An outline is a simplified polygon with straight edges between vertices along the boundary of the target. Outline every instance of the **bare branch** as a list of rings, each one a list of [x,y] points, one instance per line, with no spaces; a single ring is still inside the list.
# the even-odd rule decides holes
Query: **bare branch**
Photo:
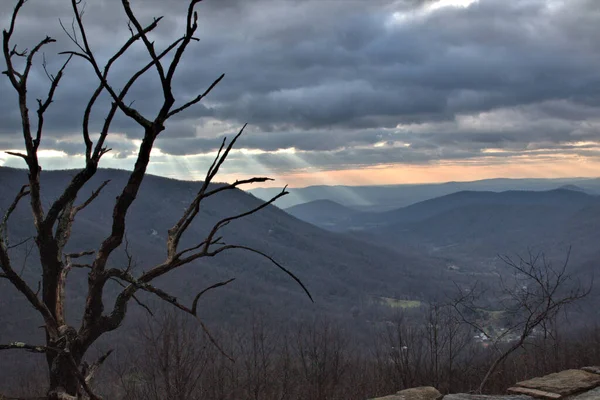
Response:
[[[188,7],[187,16],[186,32],[184,38],[184,39],[178,49],[177,49],[169,68],[167,75],[167,79],[169,83],[170,83],[175,73],[177,67],[188,45],[194,37],[193,36],[197,28],[197,15],[194,10],[195,6],[202,0],[191,0]]]
[[[225,218],[219,221],[214,225],[206,239],[199,244],[181,251],[173,257],[169,256],[167,261],[151,269],[140,277],[140,281],[145,282],[149,282],[158,277],[163,275],[180,266],[191,262],[201,257],[210,256],[209,251],[210,246],[217,243],[215,236],[219,229],[227,225],[232,221],[248,216],[255,213],[268,206],[281,197],[289,193],[284,188],[280,193],[268,201],[262,203],[258,206],[248,211],[231,217]],[[195,210],[183,226],[187,227],[191,222],[198,211]],[[199,252],[180,259],[185,254],[201,247],[204,248]],[[169,253],[174,246],[170,239],[169,246]],[[177,233],[170,230],[169,233],[174,235]]]
[[[23,350],[34,353],[45,353],[50,350],[46,346],[32,345],[27,344],[22,342],[13,342],[6,345],[0,344],[0,350]]]
[[[154,314],[150,308],[145,304],[134,294],[133,296],[132,294],[132,299],[141,307],[151,316],[154,316]],[[111,282],[112,281],[116,283],[123,288],[127,288],[127,285],[126,285],[118,279],[116,278],[111,278]],[[91,266],[88,267],[91,268]]]
[[[213,82],[205,92],[181,106],[169,112],[167,116],[168,118],[186,109],[199,102],[210,93],[215,86],[224,78],[225,74],[223,74]]]
[[[4,238],[0,236],[0,267],[3,272],[2,277],[9,280],[16,289],[24,295],[29,302],[43,317],[46,325],[46,329],[50,332],[56,332],[58,327],[54,318],[48,307],[37,297],[37,295],[19,275],[13,269]],[[9,209],[16,207],[18,200],[24,196],[26,191],[26,186],[24,186],[15,200]],[[3,222],[7,221],[10,214],[8,211]]]
[[[10,40],[14,31],[18,14],[20,10],[25,3],[26,0],[19,0],[15,6],[8,30],[3,30],[3,51],[7,69],[4,73],[8,76],[11,83],[16,90],[19,91],[21,86],[21,82],[23,78],[22,74],[16,72],[12,63],[12,56],[14,55],[25,56],[27,51],[19,53],[16,49],[16,45],[10,50]]]
[[[205,244],[204,251],[207,252],[212,241],[216,233],[223,227],[235,220],[243,218],[253,214],[270,205],[280,198],[290,193],[286,191],[287,187],[286,185],[280,193],[273,197],[268,201],[263,203],[256,207],[246,212],[230,217],[225,218],[216,223],[211,231],[208,236]]]
[[[117,109],[123,105],[123,100],[128,91],[137,80],[141,76],[153,65],[153,61],[149,63],[132,76],[118,95],[108,85],[106,78],[111,65],[117,59],[136,41],[135,37],[127,42],[109,61],[105,67],[102,74],[98,66],[93,58],[87,59],[93,66],[101,82],[89,101],[84,114],[83,125],[83,130],[84,140],[86,147],[86,167],[76,175],[60,197],[54,203],[50,209],[45,221],[46,225],[52,225],[61,213],[68,202],[72,201],[83,186],[95,173],[99,160],[106,152],[110,150],[103,147],[111,123]],[[114,101],[107,116],[92,155],[92,143],[89,136],[89,118],[93,105],[104,88],[106,88],[114,99]],[[177,40],[157,56],[160,59],[165,56],[176,46],[181,39]],[[145,29],[149,31],[155,28],[158,21],[154,22]]]
[[[94,393],[90,387],[86,378],[81,372],[77,364],[70,351],[66,350],[63,352],[66,353],[68,359],[71,367],[79,382],[84,390],[88,395],[91,400],[102,400],[102,398]]]
[[[67,65],[71,60],[73,56],[69,56],[60,69],[55,77],[50,77],[46,69],[45,62],[44,63],[44,69],[46,73],[51,79],[51,85],[47,96],[45,101],[38,99],[38,108],[37,112],[38,116],[38,120],[36,138],[33,143],[34,143],[34,149],[37,151],[41,141],[42,132],[44,121],[44,114],[50,105],[53,101],[54,95],[60,81],[63,76],[63,73]]]
[[[91,250],[87,251],[83,251],[78,253],[70,253],[66,254],[67,257],[74,258],[78,258],[95,254],[95,250]]]
[[[234,249],[239,249],[254,253],[259,255],[267,259],[278,268],[293,279],[303,290],[312,302],[314,302],[312,296],[306,287],[298,277],[279,263],[274,259],[265,253],[255,249],[247,246],[237,245],[225,245],[214,251],[207,254],[207,256],[212,257],[224,251]]]
[[[87,207],[90,203],[96,199],[102,190],[111,180],[107,180],[102,183],[90,196],[83,204],[74,207],[73,204],[74,199],[65,205],[58,219],[58,224],[55,235],[59,251],[62,252],[71,236],[72,228],[77,213]]]
[[[69,273],[73,267],[71,259],[68,255],[65,258],[65,265],[59,272],[56,284],[55,295],[56,296],[55,317],[59,326],[65,326],[66,324],[65,308],[66,304],[66,298],[65,294],[67,279]]]
[[[150,308],[150,307],[143,303],[136,295],[132,295],[133,300],[141,307],[151,316],[154,316],[154,314]],[[125,287],[125,285],[122,285],[122,287]]]
[[[22,262],[21,270],[19,272],[19,276],[22,277],[25,269],[27,266],[27,262],[32,252],[35,245],[34,243],[29,244],[31,245],[26,245],[24,251],[24,256]],[[30,238],[27,239],[20,242],[25,243],[27,243],[28,242]]]
[[[76,0],[71,1],[76,23],[80,32],[82,40],[81,44],[77,43],[85,56],[92,66],[97,76],[105,88],[117,103],[120,109],[129,117],[133,119],[145,128],[149,128],[152,122],[145,118],[136,110],[127,106],[108,83],[106,77],[101,70],[97,62],[89,45],[85,28],[82,21],[82,16],[78,9],[79,2]]]
[[[209,291],[217,288],[225,286],[235,280],[235,278],[232,278],[226,281],[219,282],[208,287],[203,290],[196,295],[193,301],[191,310],[193,315],[196,315],[197,309],[197,304],[202,295],[203,295]]]
[[[72,20],[71,27],[71,31],[70,33],[64,25],[61,19],[59,17],[59,23],[62,29],[67,36],[81,51],[85,52],[85,50],[79,42],[75,28],[75,19]]]
[[[89,57],[84,53],[79,52],[75,51],[63,51],[59,53],[57,53],[61,55],[76,56],[82,58],[88,61],[91,61]]]
[[[128,0],[122,0],[122,4],[126,14],[129,19],[130,23],[135,27],[137,31],[139,36],[144,44],[146,48],[148,53],[154,62],[155,67],[158,73],[163,88],[165,99],[168,93],[165,87],[166,83],[167,83],[165,74],[161,63],[157,56],[156,52],[154,48],[154,44],[149,40],[146,33],[132,11],[130,4]],[[163,17],[160,17],[154,21],[157,22]]]
[[[90,162],[92,155],[92,143],[89,132],[89,120],[93,106],[104,88],[104,83],[100,82],[90,99],[86,107],[83,120],[83,136],[86,147],[86,162]],[[135,35],[132,32],[132,36],[127,41],[108,61],[103,70],[103,76],[106,81],[108,73],[114,62],[118,60],[134,43],[140,39],[139,34]],[[96,154],[99,155],[99,151],[103,146],[104,139],[108,131],[108,127],[111,123],[118,105],[114,102],[105,121],[105,125],[101,132],[99,140],[96,149]],[[153,30],[158,26],[160,18],[155,20],[143,30],[147,33]],[[73,52],[72,54],[82,57],[89,62],[94,62],[91,58],[86,55],[81,53]],[[128,91],[124,89],[125,94]]]
[[[33,64],[33,57],[40,51],[42,47],[48,44],[56,42],[56,40],[48,36],[47,36],[39,42],[32,50],[27,57],[25,69],[23,73],[22,72],[22,77],[21,82],[24,83],[28,76],[31,68]]]
[[[215,347],[225,356],[230,360],[234,362],[233,358],[226,353],[211,334],[204,322],[198,317],[196,305],[201,295],[212,288],[204,289],[195,297],[192,308],[190,308],[180,303],[177,298],[158,288],[148,283],[143,282],[139,279],[137,280],[131,275],[125,271],[114,269],[106,271],[106,276],[117,277],[131,284],[118,296],[115,307],[110,316],[105,317],[108,327],[113,329],[119,324],[122,319],[127,302],[133,295],[137,289],[141,289],[157,296],[162,300],[195,317],[200,324],[204,332]],[[213,286],[223,286],[230,282],[222,282]]]
[[[96,373],[113,351],[112,349],[103,354],[97,361],[96,361],[91,365],[86,370],[84,373],[85,377],[85,382],[89,385],[91,382],[93,378]]]
[[[71,212],[71,218],[74,219],[74,218],[78,212],[84,209],[93,201],[97,198],[100,193],[109,182],[110,184],[110,180],[106,180],[96,189],[84,203],[78,206],[74,207],[74,208]]]
[[[20,200],[24,197],[30,194],[29,185],[23,185],[13,201],[5,213],[2,220],[0,224],[0,241],[8,248],[10,248],[10,245],[8,237],[8,222],[12,213],[13,213],[17,206]]]
[[[47,44],[55,42],[55,40],[47,36],[42,40],[30,51],[17,52],[16,47],[10,48],[10,41],[13,34],[18,13],[25,3],[25,0],[19,0],[13,12],[10,25],[9,30],[3,31],[3,51],[7,69],[6,76],[7,74],[18,96],[23,138],[25,143],[26,154],[10,152],[9,154],[23,158],[27,163],[29,171],[29,179],[31,195],[31,207],[34,218],[36,229],[43,230],[43,218],[44,214],[41,201],[39,179],[40,168],[37,155],[37,150],[39,143],[40,129],[34,140],[31,133],[31,124],[29,114],[27,96],[27,83],[32,65],[34,56]],[[26,56],[25,66],[23,72],[18,73],[15,69],[10,58],[14,55]],[[50,102],[52,97],[60,79],[56,79],[51,85],[49,96]],[[44,102],[39,106],[44,110]]]
[[[6,151],[5,153],[10,155],[22,158],[27,162],[27,155],[26,155],[22,153],[16,152]]]
[[[185,217],[187,213],[187,219],[180,221],[173,229],[179,229],[176,243],[175,241],[168,243],[169,253],[172,254],[171,249],[176,252],[179,239],[193,221],[199,211],[199,206],[201,201],[222,191],[231,190],[243,185],[248,184],[266,182],[272,180],[271,178],[261,177],[256,177],[248,179],[242,180],[237,180],[232,184],[226,184],[206,193],[202,191],[196,196],[189,207],[184,214]],[[206,240],[197,245],[186,249],[174,255],[175,260],[188,252],[195,250],[204,245],[207,241]],[[275,201],[277,199],[273,199],[271,202]],[[209,243],[213,244],[214,240]]]

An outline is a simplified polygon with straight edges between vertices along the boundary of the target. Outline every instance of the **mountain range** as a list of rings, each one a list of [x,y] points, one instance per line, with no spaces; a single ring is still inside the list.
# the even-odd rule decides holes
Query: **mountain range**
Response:
[[[380,212],[361,212],[330,201],[313,201],[286,209],[290,214],[332,231],[350,234],[365,241],[387,246],[397,251],[439,258],[458,270],[476,274],[497,272],[503,266],[498,254],[516,257],[542,253],[555,263],[563,262],[570,250],[570,261],[574,269],[587,276],[594,274],[600,254],[596,241],[600,234],[600,197],[576,185],[563,185],[558,189],[539,191],[512,190],[499,192],[485,191],[461,191],[388,211]],[[324,216],[326,210],[332,210],[330,218]]]
[[[433,257],[421,257],[413,253],[400,253],[390,248],[349,235],[330,232],[300,220],[274,206],[269,206],[255,214],[233,222],[223,230],[224,242],[255,247],[275,258],[300,278],[314,296],[315,304],[311,303],[297,284],[263,258],[237,250],[191,264],[156,282],[159,287],[177,295],[184,301],[190,301],[199,290],[221,280],[237,278],[232,284],[207,296],[201,314],[208,320],[235,320],[254,308],[266,309],[276,317],[288,316],[299,317],[308,313],[328,313],[339,316],[350,316],[370,304],[372,298],[402,296],[412,299],[428,299],[445,287],[449,287],[443,262]],[[143,183],[140,192],[128,215],[126,232],[129,248],[138,270],[145,270],[164,259],[166,232],[177,220],[202,183],[180,181],[147,175]],[[66,251],[76,252],[97,248],[110,229],[113,202],[128,177],[126,171],[100,169],[81,194],[80,202],[105,180],[111,181],[91,205],[79,213],[74,226],[72,240]],[[182,245],[195,243],[206,235],[210,226],[219,219],[249,210],[262,203],[259,198],[240,190],[231,190],[219,194],[203,203],[196,223],[191,226]],[[0,280],[0,320],[8,322],[0,333],[0,341],[27,339],[12,334],[27,332],[39,336],[28,318],[36,318],[29,307],[7,283]],[[0,167],[0,209],[5,210],[26,180],[26,171]],[[43,204],[47,208],[75,171],[43,171],[42,178]],[[11,218],[10,233],[13,243],[33,235],[32,222],[27,201],[22,201]],[[87,286],[85,271],[77,270],[72,275],[67,288],[71,301],[68,310],[81,311]],[[24,265],[24,276],[34,288],[39,278],[39,269],[34,253],[25,258],[26,247],[13,249],[14,260]],[[122,247],[111,261],[113,266],[120,266],[126,258]],[[116,284],[106,296],[107,310],[118,289]],[[76,321],[80,311],[69,314]],[[139,307],[133,306],[137,313],[143,310]]]
[[[284,198],[278,203],[279,207],[286,208],[316,200],[331,200],[351,208],[366,211],[388,211],[426,200],[462,191],[491,191],[496,192],[512,190],[539,191],[546,191],[571,185],[590,194],[600,194],[600,178],[518,179],[497,178],[475,181],[420,184],[382,185],[356,186],[328,186],[324,185],[290,189],[290,195]],[[272,197],[279,189],[274,188],[260,188],[249,191],[260,198],[265,199]]]

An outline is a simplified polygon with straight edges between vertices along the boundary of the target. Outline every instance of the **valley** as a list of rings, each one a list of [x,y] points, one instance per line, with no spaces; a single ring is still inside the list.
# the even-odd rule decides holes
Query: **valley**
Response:
[[[198,289],[235,277],[236,281],[208,295],[199,304],[199,315],[214,332],[220,332],[222,344],[235,353],[238,344],[232,339],[256,328],[257,321],[269,332],[284,332],[294,338],[312,323],[312,334],[334,334],[350,349],[363,349],[351,368],[389,356],[394,364],[421,360],[427,354],[450,354],[460,364],[475,356],[483,364],[494,346],[509,346],[519,341],[518,316],[508,311],[514,302],[500,288],[511,279],[511,270],[500,256],[522,257],[543,252],[552,265],[560,265],[571,248],[569,267],[575,278],[586,283],[593,275],[599,254],[595,242],[600,232],[600,198],[591,190],[561,182],[538,182],[546,190],[530,191],[494,186],[498,191],[461,190],[393,209],[371,205],[371,212],[326,198],[282,209],[273,205],[223,228],[223,242],[255,247],[277,260],[302,281],[313,297],[313,303],[295,282],[263,258],[239,251],[200,260],[156,283],[162,290],[177,294],[183,303],[190,303]],[[133,257],[132,273],[138,274],[165,258],[166,233],[199,187],[199,182],[174,180],[148,175],[142,185],[140,195],[127,218],[127,254],[123,245],[111,260],[111,266],[119,267],[127,263],[128,253]],[[109,231],[112,200],[125,183],[126,173],[118,170],[100,170],[82,193],[85,198],[103,181],[111,181],[91,209],[83,210],[76,221],[68,252],[78,252],[97,245]],[[183,239],[183,245],[191,245],[203,237],[217,220],[255,208],[264,201],[249,193],[234,189],[202,204],[199,217]],[[20,294],[0,280],[0,320],[8,321],[0,332],[0,342],[22,341],[41,342],[42,332],[30,329],[37,324],[35,313],[21,302],[12,301]],[[29,239],[33,234],[31,216],[25,204],[19,204],[9,226],[11,243],[26,242],[10,251],[15,261],[22,265],[23,278],[34,287],[39,269]],[[598,322],[598,289],[569,310],[570,328],[577,332]],[[72,270],[67,288],[67,315],[79,315],[86,297],[86,270]],[[26,176],[23,170],[0,167],[0,209],[6,209]],[[136,339],[140,323],[147,318],[144,307],[134,304],[120,335],[125,335],[119,348],[147,346]],[[45,171],[43,175],[44,203],[49,204],[74,172],[70,171]],[[17,366],[7,376],[17,376],[35,365],[30,358],[4,358],[2,362]],[[140,294],[139,300],[169,318],[177,313],[147,294]],[[111,283],[106,294],[106,307],[111,307],[120,286]],[[435,348],[431,336],[434,328],[448,343]],[[540,340],[545,336],[538,326],[531,333],[531,340]],[[472,303],[451,304],[460,296],[472,296]],[[101,349],[109,347],[113,334],[98,342]],[[151,327],[163,320],[153,315]]]

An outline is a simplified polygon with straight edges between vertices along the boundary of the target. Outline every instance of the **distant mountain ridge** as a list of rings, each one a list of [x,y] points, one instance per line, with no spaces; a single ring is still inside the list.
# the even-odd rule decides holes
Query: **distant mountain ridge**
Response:
[[[358,214],[361,214],[357,210],[344,206],[331,200],[325,200],[321,199],[286,208],[285,211],[291,215],[302,220],[318,226],[335,230],[335,227],[348,221]]]
[[[452,182],[428,184],[383,185],[367,186],[328,186],[324,185],[290,189],[290,194],[279,203],[279,207],[286,208],[315,200],[328,199],[348,207],[354,208],[365,211],[388,211],[426,200],[465,190],[498,192],[510,190],[520,190],[543,191],[555,189],[567,185],[574,185],[590,194],[600,194],[600,178],[571,178],[549,179],[514,179],[498,178],[467,182]],[[258,188],[249,191],[258,197],[265,199],[273,195],[279,189],[269,188]]]
[[[383,212],[360,212],[352,210],[337,203],[321,201],[311,202],[286,209],[299,218],[327,229],[337,231],[370,229],[380,226],[388,226],[398,224],[414,223],[428,219],[459,207],[494,205],[515,206],[548,206],[561,207],[565,210],[577,209],[597,202],[599,198],[583,191],[562,188],[545,191],[535,191],[513,190],[500,192],[484,191],[461,191],[416,203],[405,207]],[[332,212],[332,216],[327,216],[328,212]],[[330,204],[336,204],[335,209]]]
[[[580,187],[574,184],[567,184],[562,186],[561,186],[557,189],[561,189],[574,191],[587,193],[587,190]]]
[[[471,205],[493,205],[497,204],[508,205],[535,205],[539,206],[548,205],[566,207],[579,207],[590,204],[596,201],[595,197],[582,192],[563,189],[554,189],[547,191],[531,191],[513,190],[501,192],[481,191],[461,191],[421,202],[399,209],[381,213],[364,213],[360,215],[361,223],[380,224],[391,224],[413,222],[433,217],[438,214],[459,207],[467,207]]]
[[[484,191],[460,191],[393,210],[382,212],[359,212],[338,220],[334,226],[323,224],[324,218],[313,218],[319,226],[339,232],[348,232],[359,238],[416,254],[435,256],[466,267],[471,271],[489,271],[500,266],[497,254],[515,254],[526,255],[528,251],[543,251],[550,257],[562,259],[571,246],[573,250],[571,262],[579,269],[591,272],[594,268],[594,261],[600,259],[600,251],[597,246],[597,239],[600,235],[600,196],[589,194],[577,187],[570,186],[544,191],[513,190],[500,192]],[[315,209],[317,204],[312,203],[313,212],[322,213]]]

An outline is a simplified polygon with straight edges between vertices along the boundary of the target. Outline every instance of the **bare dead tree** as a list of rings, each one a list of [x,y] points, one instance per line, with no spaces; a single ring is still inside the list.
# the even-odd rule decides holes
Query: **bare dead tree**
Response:
[[[6,68],[4,72],[17,94],[25,151],[9,153],[24,160],[28,170],[28,183],[23,187],[6,213],[0,226],[0,277],[8,280],[43,318],[46,335],[46,345],[33,345],[17,342],[1,346],[0,350],[15,349],[45,353],[50,377],[48,399],[100,398],[90,388],[91,377],[107,356],[88,365],[84,360],[87,351],[99,337],[118,328],[126,317],[128,305],[139,291],[147,292],[183,311],[196,317],[200,298],[209,290],[225,285],[231,281],[217,283],[199,292],[190,306],[183,304],[173,295],[152,284],[154,280],[200,258],[213,257],[225,251],[240,249],[260,255],[297,281],[307,294],[306,288],[293,274],[272,258],[259,250],[236,244],[225,244],[220,234],[221,229],[233,221],[256,213],[287,193],[285,189],[268,201],[248,211],[222,219],[213,226],[206,238],[187,248],[181,248],[180,241],[198,214],[202,201],[221,192],[235,189],[241,186],[271,180],[265,177],[255,177],[216,187],[210,185],[246,126],[228,143],[224,140],[197,193],[178,221],[169,229],[166,243],[167,257],[156,264],[145,268],[145,272],[135,277],[129,268],[107,268],[111,255],[123,243],[128,212],[137,195],[144,178],[154,144],[171,117],[195,105],[208,95],[224,76],[219,76],[202,94],[177,105],[172,82],[183,56],[191,43],[198,40],[194,35],[198,27],[196,7],[201,0],[187,0],[188,7],[182,35],[159,52],[149,35],[159,26],[161,18],[156,18],[146,26],[134,14],[129,0],[121,0],[122,9],[127,17],[131,34],[104,65],[100,65],[90,44],[83,19],[81,0],[70,0],[74,17],[71,29],[63,28],[76,47],[75,51],[62,52],[66,58],[56,75],[46,72],[50,82],[46,98],[37,100],[37,112],[32,116],[29,109],[28,81],[34,61],[44,47],[56,41],[47,36],[30,50],[20,50],[11,41],[18,24],[19,13],[28,0],[17,0],[9,25],[3,32],[2,47]],[[81,130],[85,153],[85,166],[74,175],[60,196],[46,209],[43,204],[40,184],[42,177],[38,154],[44,138],[44,115],[50,106],[67,67],[76,58],[82,59],[90,66],[98,80],[97,86],[90,98],[83,115]],[[76,254],[66,254],[64,250],[70,238],[73,224],[78,213],[95,201],[108,182],[104,182],[91,196],[76,205],[79,192],[95,174],[102,158],[110,150],[106,145],[113,119],[119,111],[143,128],[143,135],[134,167],[114,204],[111,231],[97,249],[86,249]],[[28,195],[35,228],[35,240],[42,272],[39,291],[31,287],[15,269],[10,257],[7,224],[17,204]],[[76,265],[89,270],[85,309],[78,327],[71,325],[65,315],[65,285],[75,260],[84,256],[93,256],[93,261]],[[162,105],[154,115],[145,115],[124,100],[129,91],[139,78],[151,69],[156,72],[161,86]],[[138,69],[120,89],[113,88],[108,77],[112,67],[138,41],[145,47],[150,60]],[[95,143],[91,134],[91,114],[102,93],[108,93],[112,102]],[[103,295],[107,281],[119,281],[123,288],[110,308],[106,311]],[[209,334],[203,322],[198,320],[204,331]]]
[[[500,291],[499,296],[506,319],[506,326],[503,331],[495,333],[489,327],[477,321],[475,316],[482,311],[486,312],[485,307],[479,304],[481,296],[474,287],[464,291],[457,285],[459,294],[451,303],[464,322],[483,335],[488,340],[497,354],[480,383],[477,392],[481,393],[492,375],[503,362],[514,352],[525,345],[529,338],[542,331],[569,305],[585,297],[591,292],[592,282],[586,289],[567,271],[571,252],[569,248],[564,262],[558,267],[554,267],[543,253],[528,252],[527,259],[519,256],[514,259],[507,256],[499,257],[512,273],[509,282],[500,276]]]

